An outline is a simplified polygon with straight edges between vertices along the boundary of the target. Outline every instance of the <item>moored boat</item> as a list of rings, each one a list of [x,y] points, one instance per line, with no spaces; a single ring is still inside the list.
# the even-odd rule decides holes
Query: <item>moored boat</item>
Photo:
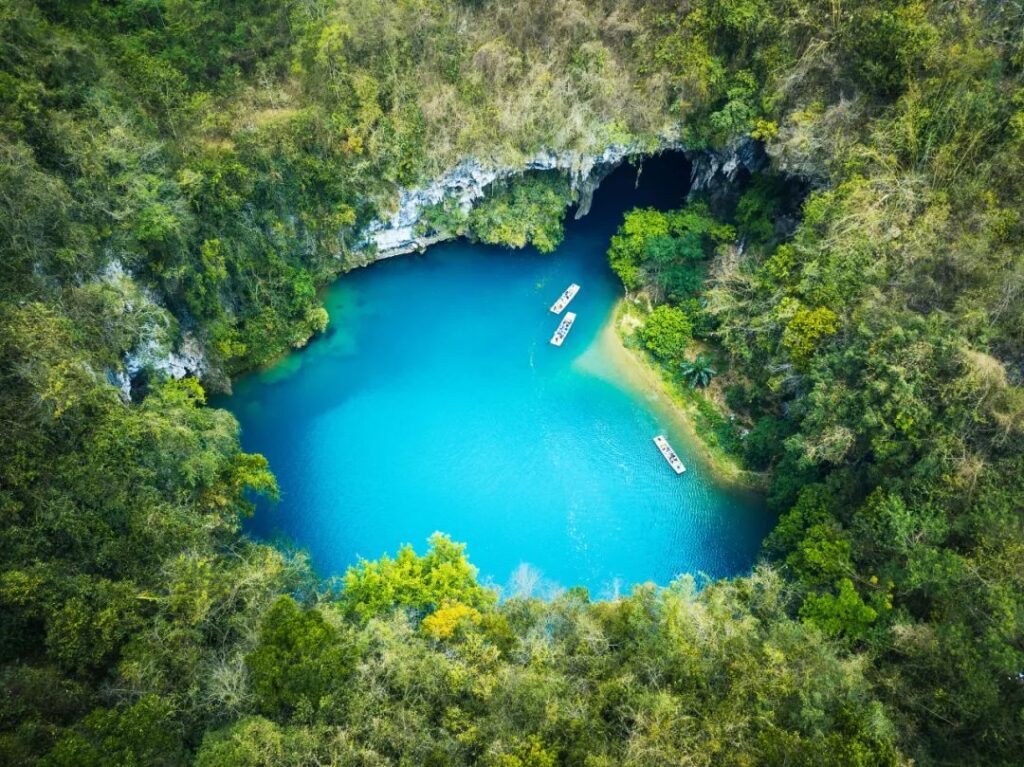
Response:
[[[574,283],[569,286],[550,308],[550,311],[556,314],[560,314],[573,299],[581,287],[577,284]]]
[[[685,467],[680,459],[665,437],[661,435],[652,438],[661,453],[671,467],[677,474],[681,474],[686,471]]]
[[[555,331],[550,341],[551,344],[560,347],[563,343],[571,328],[576,318],[576,314],[572,312],[567,312]]]

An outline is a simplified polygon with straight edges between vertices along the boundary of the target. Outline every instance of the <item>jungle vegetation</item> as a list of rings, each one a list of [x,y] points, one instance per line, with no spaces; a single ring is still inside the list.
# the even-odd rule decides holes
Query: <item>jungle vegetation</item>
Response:
[[[889,0],[590,0],[6,0],[0,14],[0,763],[56,765],[628,765],[1017,765],[1024,750],[1024,13],[1020,2]],[[361,227],[393,205],[397,191],[472,155],[510,161],[541,148],[595,151],[617,141],[652,147],[673,132],[690,148],[721,148],[746,135],[764,142],[773,166],[723,212],[696,201],[673,213],[630,213],[609,255],[628,289],[653,303],[642,341],[679,370],[699,343],[716,374],[704,391],[721,398],[748,428],[736,451],[749,467],[770,472],[769,502],[783,515],[752,575],[709,584],[688,578],[602,603],[578,588],[541,600],[526,583],[502,599],[479,583],[462,547],[438,534],[420,556],[408,547],[328,581],[316,578],[302,553],[249,541],[238,532],[255,494],[277,493],[265,459],[242,452],[231,414],[205,406],[206,395],[326,326],[316,289],[361,261]],[[467,233],[495,243],[557,245],[563,182],[532,180],[499,190],[464,223]],[[147,361],[187,344],[205,350],[204,376],[173,380]],[[814,187],[795,214],[787,206],[785,178],[796,174]],[[116,384],[134,373],[130,399]]]

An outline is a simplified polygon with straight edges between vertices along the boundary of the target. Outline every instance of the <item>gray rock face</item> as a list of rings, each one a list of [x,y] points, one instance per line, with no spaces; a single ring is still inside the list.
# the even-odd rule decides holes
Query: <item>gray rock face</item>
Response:
[[[666,139],[654,147],[643,147],[638,144],[612,145],[599,154],[585,155],[575,152],[542,150],[518,166],[497,166],[475,158],[469,158],[427,185],[400,192],[397,209],[390,217],[372,222],[365,231],[363,241],[376,255],[368,260],[377,260],[420,250],[449,237],[442,235],[417,235],[417,225],[426,209],[445,200],[455,200],[462,212],[467,212],[484,196],[489,185],[528,171],[561,171],[569,174],[572,189],[578,200],[576,219],[589,213],[592,197],[602,180],[626,159],[656,154],[662,151],[684,149],[677,141]],[[731,194],[741,173],[753,173],[768,167],[769,159],[760,143],[748,137],[721,151],[697,150],[686,152],[692,164],[691,193],[703,193],[712,197]]]
[[[184,333],[176,350],[167,351],[157,338],[151,337],[125,357],[125,368],[130,378],[134,379],[145,369],[173,379],[180,379],[190,374],[201,378],[208,372],[208,361],[202,345],[196,337],[190,333]]]
[[[593,196],[603,180],[615,169],[616,165],[602,165],[594,168],[587,177],[580,182],[578,188],[578,194],[577,207],[574,218],[578,220],[589,214],[593,200]]]
[[[126,402],[130,402],[131,392],[131,380],[128,374],[123,370],[116,370],[108,368],[104,370],[107,382],[114,386],[119,390],[122,400]]]
[[[134,382],[144,370],[161,376],[179,379],[189,375],[204,377],[211,371],[206,353],[198,339],[190,333],[184,333],[179,339],[179,327],[160,296],[135,282],[132,275],[126,270],[119,254],[109,253],[109,261],[96,278],[116,291],[120,299],[119,309],[128,321],[138,326],[140,338],[132,349],[125,354],[121,366],[104,370],[107,381],[117,387],[125,400],[130,399]]]
[[[699,194],[707,197],[713,210],[718,213],[735,203],[742,191],[740,184],[742,177],[767,169],[770,161],[761,143],[749,137],[744,137],[726,149],[719,151],[702,150],[688,153],[692,168],[691,173],[691,186],[687,199],[692,199]]]
[[[569,174],[572,189],[580,201],[579,217],[586,214],[594,191],[601,180],[626,158],[653,153],[650,148],[644,149],[639,144],[611,145],[600,154],[584,155],[574,152],[540,151],[518,166],[496,166],[474,158],[468,159],[427,185],[400,192],[397,210],[389,218],[371,223],[364,232],[364,242],[376,251],[376,260],[419,250],[446,237],[416,235],[416,228],[425,210],[447,199],[455,200],[463,212],[468,212],[476,202],[484,196],[486,188],[492,183],[529,171],[561,171]],[[674,142],[667,140],[653,151],[678,148]]]
[[[732,146],[722,151],[700,151],[688,153],[692,164],[691,181],[691,193],[703,191],[718,184],[734,184],[742,170],[753,173],[763,170],[769,165],[769,158],[761,144],[750,137],[744,137]]]

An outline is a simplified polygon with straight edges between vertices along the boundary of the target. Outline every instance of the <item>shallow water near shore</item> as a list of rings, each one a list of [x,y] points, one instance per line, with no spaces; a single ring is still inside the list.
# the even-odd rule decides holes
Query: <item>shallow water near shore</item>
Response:
[[[360,557],[374,559],[408,541],[422,553],[429,535],[437,529],[464,543],[483,580],[505,586],[524,563],[542,578],[539,589],[585,585],[595,597],[608,597],[646,580],[665,585],[681,573],[727,576],[747,572],[774,520],[756,495],[720,482],[701,459],[692,439],[660,397],[642,387],[606,327],[622,288],[607,265],[605,250],[625,211],[637,205],[676,208],[686,191],[688,168],[682,156],[670,154],[647,162],[637,184],[635,168],[621,167],[601,185],[589,216],[568,223],[564,243],[548,255],[461,242],[433,246],[426,254],[396,257],[344,276],[325,295],[332,326],[326,334],[272,367],[238,380],[233,395],[213,403],[233,411],[241,423],[244,449],[265,454],[281,485],[281,502],[261,505],[246,527],[257,538],[285,537],[309,551],[320,575],[340,574]],[[579,316],[562,348],[547,343],[559,320],[548,308],[571,281],[583,287],[568,309]],[[676,477],[651,441],[658,433],[666,434],[689,470]]]

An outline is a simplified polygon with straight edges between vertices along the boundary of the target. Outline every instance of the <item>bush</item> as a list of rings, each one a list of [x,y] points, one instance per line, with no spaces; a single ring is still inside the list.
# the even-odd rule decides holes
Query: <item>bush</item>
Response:
[[[768,468],[778,460],[785,452],[784,440],[792,433],[793,427],[789,422],[771,415],[766,415],[757,420],[754,427],[747,435],[744,441],[744,457],[748,466],[755,470],[763,470]]]
[[[658,306],[647,318],[639,333],[645,347],[661,360],[670,363],[678,363],[683,360],[687,349],[692,340],[692,330],[689,319],[684,311],[678,308],[663,304]]]
[[[553,252],[560,243],[564,235],[563,221],[568,203],[572,199],[567,179],[555,173],[546,173],[541,175],[525,176],[500,187],[471,210],[467,222],[468,232],[483,242],[521,248],[531,244],[543,253]]]
[[[693,336],[699,338],[708,338],[714,331],[716,327],[715,317],[706,311],[701,299],[692,297],[680,301],[677,305],[679,309],[685,313],[691,325]]]
[[[608,253],[611,266],[619,276],[628,291],[650,286],[657,288],[670,299],[681,300],[697,292],[702,285],[707,260],[715,243],[731,240],[734,235],[732,228],[716,222],[704,204],[693,204],[679,210],[666,212],[649,209],[635,209],[627,213],[622,225],[612,239]]]
[[[276,601],[261,621],[260,642],[247,659],[259,710],[269,716],[286,716],[301,706],[314,711],[328,700],[336,706],[344,691],[343,684],[354,668],[356,656],[343,633],[325,620],[324,615],[317,609],[303,609],[291,597],[283,596]]]

